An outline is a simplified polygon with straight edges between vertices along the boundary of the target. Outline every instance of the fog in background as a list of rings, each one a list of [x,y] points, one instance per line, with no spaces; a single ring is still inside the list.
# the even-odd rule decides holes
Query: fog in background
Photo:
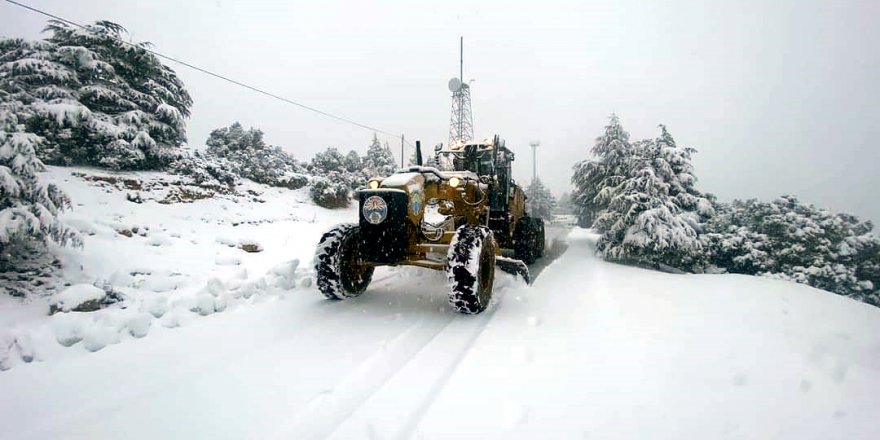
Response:
[[[81,23],[105,19],[125,25],[135,41],[151,41],[159,51],[306,104],[431,145],[447,141],[451,96],[446,82],[458,73],[458,36],[465,37],[465,80],[472,79],[473,110],[478,138],[499,133],[518,154],[515,174],[523,184],[531,180],[530,139],[540,139],[538,173],[557,195],[568,188],[572,164],[585,158],[612,111],[617,113],[634,139],[656,136],[658,123],[666,124],[679,145],[698,148],[694,162],[701,189],[724,199],[756,197],[767,199],[792,192],[805,201],[880,222],[880,151],[876,143],[880,133],[880,52],[877,25],[880,1],[670,1],[414,2],[268,1],[21,1]],[[195,100],[188,128],[190,144],[202,146],[210,130],[237,121],[263,130],[269,143],[280,145],[302,160],[329,146],[364,153],[373,133],[270,99],[172,63]],[[0,4],[0,35],[38,39],[47,19],[4,2]],[[400,149],[400,139],[388,139],[396,156]]]

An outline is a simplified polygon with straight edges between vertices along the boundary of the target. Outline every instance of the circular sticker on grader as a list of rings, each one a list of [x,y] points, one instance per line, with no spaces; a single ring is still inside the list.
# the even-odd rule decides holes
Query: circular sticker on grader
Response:
[[[362,211],[364,217],[370,224],[380,224],[387,216],[388,210],[387,203],[380,196],[371,196],[365,200]]]

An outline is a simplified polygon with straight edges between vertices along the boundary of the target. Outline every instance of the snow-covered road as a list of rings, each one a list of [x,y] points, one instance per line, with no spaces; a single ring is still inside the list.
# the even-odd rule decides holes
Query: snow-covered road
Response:
[[[593,257],[595,237],[580,229],[568,235],[568,251],[545,269],[532,286],[525,286],[507,275],[498,275],[499,303],[480,316],[453,314],[446,303],[444,280],[440,273],[415,269],[382,270],[363,297],[343,302],[324,301],[312,287],[193,321],[185,327],[114,345],[95,353],[15,368],[0,374],[0,439],[91,438],[450,438],[713,438],[870,439],[880,435],[880,310],[835,295],[786,282],[742,276],[680,276],[608,264]]]

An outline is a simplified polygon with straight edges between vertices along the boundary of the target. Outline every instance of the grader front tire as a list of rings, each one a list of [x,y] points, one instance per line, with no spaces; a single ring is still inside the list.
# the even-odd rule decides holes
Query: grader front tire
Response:
[[[458,312],[466,314],[479,314],[487,308],[491,301],[493,292],[495,263],[495,241],[491,230],[483,226],[462,225],[456,232],[448,251],[446,272],[450,288],[449,301],[452,308]]]

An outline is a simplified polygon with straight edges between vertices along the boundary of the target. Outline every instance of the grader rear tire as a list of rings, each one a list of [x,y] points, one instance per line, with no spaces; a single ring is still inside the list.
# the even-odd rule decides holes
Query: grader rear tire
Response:
[[[544,227],[542,219],[529,217],[523,217],[517,224],[514,233],[514,252],[517,259],[521,260],[527,264],[532,264],[544,254]]]

